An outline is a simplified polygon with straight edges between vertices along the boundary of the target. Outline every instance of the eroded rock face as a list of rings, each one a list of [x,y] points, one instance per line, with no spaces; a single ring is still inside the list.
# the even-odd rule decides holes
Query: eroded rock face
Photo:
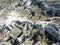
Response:
[[[51,24],[44,29],[46,29],[46,33],[48,33],[51,37],[50,38],[57,41],[58,40],[59,42],[60,38],[59,40],[60,36],[59,32],[60,33],[59,31],[60,29],[53,24],[52,26]],[[50,26],[51,26],[51,27],[50,28]],[[51,31],[52,31],[52,32],[51,33]],[[55,35],[54,36],[54,34],[55,34]],[[55,38],[54,39],[54,37],[55,37]]]
[[[37,22],[30,22],[30,21],[22,21],[22,23],[20,21],[15,21],[15,24],[14,24],[15,26],[13,26],[11,28],[13,29],[10,29],[10,27],[8,25],[9,29],[8,29],[5,27],[5,29],[7,29],[9,31],[9,29],[10,29],[11,33],[9,34],[14,35],[12,36],[12,39],[16,39],[21,45],[26,39],[31,37],[31,33],[32,33],[32,31],[35,31],[32,37],[32,40],[34,40],[35,41],[34,44],[36,43],[36,41],[39,41],[39,39],[37,39],[38,35],[45,35],[45,34],[48,35],[50,37],[50,35],[52,40],[54,40],[54,41],[60,41],[60,34],[59,34],[60,32],[59,31],[60,30],[59,27],[57,25],[50,22],[47,22],[47,21],[41,21],[41,22],[38,21]],[[13,24],[14,22],[12,23]],[[13,42],[14,45],[14,42]],[[41,23],[41,22],[43,22]],[[44,25],[46,25],[44,26]],[[13,28],[12,28],[13,27]],[[18,44],[18,43],[17,43]]]
[[[42,2],[42,0],[33,0],[31,1],[31,0],[20,0],[18,3],[15,3],[8,6],[7,7],[0,11],[0,16],[1,18],[0,21],[1,23],[0,24],[1,26],[0,26],[0,32],[2,33],[0,34],[0,40],[1,40],[1,43],[0,44],[2,44],[2,43],[6,45],[12,44],[11,45],[23,45],[26,44],[27,45],[27,44],[31,44],[31,45],[47,45],[47,42],[50,41],[48,39],[51,39],[52,41],[56,41],[59,42],[60,41],[60,25],[58,23],[55,23],[56,21],[55,18],[52,18],[51,19],[49,18],[47,20],[44,21],[44,20],[42,20],[43,18],[46,18],[44,16],[42,16],[42,19],[38,19],[41,18],[41,16],[42,14],[40,14],[40,8],[41,8],[41,10],[46,11],[45,14],[47,11],[50,11],[50,8],[49,7],[50,5],[46,4],[46,1],[44,1]],[[48,39],[45,39],[47,37]],[[37,20],[36,18],[38,18]],[[48,22],[47,20],[49,20]],[[45,35],[47,36],[45,37]],[[7,44],[5,44],[6,42]],[[48,41],[45,40],[48,40]],[[45,7],[45,6],[47,6]],[[30,16],[30,18],[29,17]],[[32,19],[34,19],[32,20]],[[25,12],[24,12],[25,11]],[[49,12],[48,12],[49,13]],[[3,16],[4,16],[4,17]],[[2,17],[3,17],[3,18]],[[47,17],[46,17],[47,18]],[[42,20],[42,21],[41,21]],[[58,25],[57,24],[58,24]],[[59,26],[58,26],[59,25]],[[41,43],[42,42],[42,43]]]

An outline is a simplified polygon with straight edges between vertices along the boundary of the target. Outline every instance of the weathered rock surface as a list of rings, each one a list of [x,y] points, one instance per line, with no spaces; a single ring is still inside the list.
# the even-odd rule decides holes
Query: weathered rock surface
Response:
[[[13,1],[9,3],[6,4],[8,4],[9,5],[5,5],[7,6],[0,5],[0,6],[2,9],[1,8],[0,15],[0,45],[48,45],[48,44],[52,45],[54,43],[55,45],[55,41],[57,43],[58,41],[58,45],[59,45],[60,41],[60,25],[59,21],[60,23],[60,18],[58,17],[54,17],[50,16],[52,17],[45,15],[43,15],[41,11],[41,9],[45,9],[43,11],[50,11],[50,8],[48,7],[49,8],[43,7],[46,5],[46,6],[51,6],[46,4],[46,2],[47,1],[40,2],[43,0],[39,1],[41,0],[31,0],[33,1],[29,0],[16,0],[18,1],[14,0],[14,3]],[[2,4],[2,2],[9,2],[9,1],[6,0],[7,1],[3,0],[2,1],[1,4]],[[43,4],[44,6],[40,5]],[[45,12],[43,13],[47,14]],[[1,6],[2,6],[4,7],[2,7]]]

